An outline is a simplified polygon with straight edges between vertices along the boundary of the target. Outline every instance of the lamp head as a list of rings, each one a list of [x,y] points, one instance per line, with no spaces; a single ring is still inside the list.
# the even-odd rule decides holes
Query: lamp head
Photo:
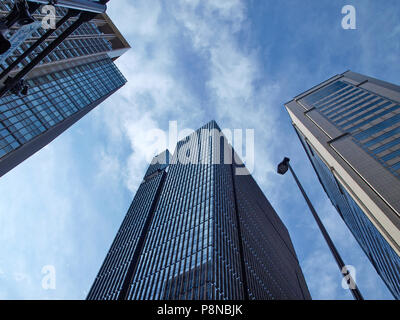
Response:
[[[282,175],[284,175],[289,169],[289,165],[290,159],[286,157],[284,159],[278,166],[277,172]]]

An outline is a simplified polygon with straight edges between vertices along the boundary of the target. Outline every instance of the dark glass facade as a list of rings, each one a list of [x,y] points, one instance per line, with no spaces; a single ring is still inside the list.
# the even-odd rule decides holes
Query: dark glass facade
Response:
[[[212,121],[179,143],[172,157],[161,155],[162,159],[170,159],[150,166],[90,291],[88,299],[168,300],[285,299],[311,299],[287,230],[256,183],[250,175],[236,175],[236,165],[222,160],[226,152],[232,152],[216,123]]]

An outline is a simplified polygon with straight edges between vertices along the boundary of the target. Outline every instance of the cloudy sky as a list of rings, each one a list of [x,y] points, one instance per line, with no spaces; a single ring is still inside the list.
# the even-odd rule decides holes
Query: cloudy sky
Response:
[[[358,284],[366,299],[393,299],[390,294],[333,208],[319,183],[293,130],[283,104],[298,94],[336,74],[351,70],[394,83],[400,84],[400,21],[400,3],[396,0],[375,1],[309,0],[167,0],[111,0],[108,13],[132,46],[131,50],[116,62],[128,80],[126,86],[49,145],[0,179],[0,299],[84,299],[98,271],[152,156],[164,145],[154,132],[168,131],[170,121],[177,121],[179,131],[188,128],[196,129],[214,118],[222,129],[255,129],[255,157],[254,176],[286,225],[290,233],[313,299],[352,299],[351,294],[341,286],[341,278],[336,265],[291,177],[275,174],[275,166],[285,155],[290,157],[296,170],[346,263],[356,267]],[[357,30],[344,30],[341,26],[342,6],[353,3],[357,13]],[[42,288],[44,266],[54,266],[56,273],[56,288],[48,290]]]

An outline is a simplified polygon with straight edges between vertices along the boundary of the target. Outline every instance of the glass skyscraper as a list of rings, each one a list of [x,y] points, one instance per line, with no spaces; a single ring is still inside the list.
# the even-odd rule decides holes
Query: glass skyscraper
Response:
[[[25,79],[30,89],[28,95],[24,96],[9,93],[0,98],[0,177],[46,145],[123,86],[127,81],[113,62],[130,48],[127,42],[106,14],[100,14],[90,21],[82,25],[27,75]],[[38,27],[0,66],[0,74],[34,42],[44,34],[47,30]],[[76,18],[71,18],[22,62],[17,65],[8,75],[13,76],[26,65],[64,30],[71,25]],[[0,5],[0,14],[5,15],[12,7],[12,1],[3,1]],[[57,7],[57,18],[61,19],[66,13],[65,9]],[[40,9],[34,15],[38,20],[41,16]],[[2,84],[6,77],[1,78]]]
[[[381,277],[396,299],[400,299],[400,119],[400,87],[389,83],[349,71],[334,77],[298,96],[286,105],[294,126],[323,187],[330,199]]]
[[[236,162],[230,161],[234,152],[216,123],[212,121],[178,143],[174,155],[166,151],[155,158],[149,167],[90,291],[87,298],[91,300],[190,300],[205,299],[213,300],[240,299],[307,299],[311,298],[287,230],[253,178],[236,157]]]

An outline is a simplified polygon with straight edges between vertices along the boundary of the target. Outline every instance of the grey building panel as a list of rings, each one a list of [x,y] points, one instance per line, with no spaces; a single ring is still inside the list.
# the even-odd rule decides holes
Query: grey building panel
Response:
[[[364,83],[364,84],[368,83],[372,83],[377,85],[377,86],[385,88],[390,90],[396,92],[400,93],[400,86],[395,84],[394,84],[384,81],[371,77],[354,72],[350,71],[346,71],[343,75],[347,78],[354,80],[358,82],[358,84]]]
[[[325,118],[315,109],[311,110],[313,111],[307,112],[306,116],[327,135],[330,139],[334,139],[342,135],[343,135],[344,132],[333,125]]]
[[[321,183],[335,208],[350,230],[359,244],[366,254],[379,275],[380,275],[395,298],[399,299],[400,295],[399,277],[400,279],[400,258],[388,243],[384,237],[377,231],[369,216],[367,216],[358,203],[356,203],[354,195],[350,195],[342,183],[337,178],[334,171],[331,170],[322,159],[316,149],[311,146],[305,136],[298,130],[299,137]]]
[[[389,83],[349,71],[336,76],[306,92],[285,105],[320,180],[329,197],[376,269],[395,297],[400,298],[400,151],[400,99],[400,87]]]
[[[350,135],[340,140],[336,141],[331,144],[333,148],[347,163],[351,165],[353,169],[367,184],[373,188],[375,192],[371,194],[377,203],[383,199],[388,206],[393,206],[392,210],[388,207],[384,212],[388,213],[388,217],[400,230],[400,216],[396,214],[400,211],[400,186],[399,179],[392,174],[377,161],[373,158],[367,155],[363,149],[354,143]],[[374,193],[380,194],[380,196],[374,195]]]

